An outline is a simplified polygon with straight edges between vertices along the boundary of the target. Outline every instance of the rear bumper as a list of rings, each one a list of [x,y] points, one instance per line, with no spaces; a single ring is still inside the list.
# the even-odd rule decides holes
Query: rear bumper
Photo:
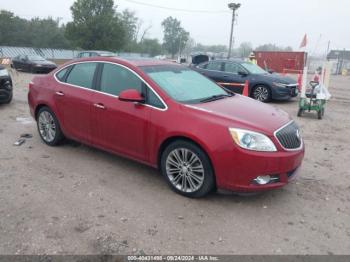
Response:
[[[9,101],[12,96],[13,90],[11,78],[7,77],[1,77],[0,80],[0,103],[5,103]]]

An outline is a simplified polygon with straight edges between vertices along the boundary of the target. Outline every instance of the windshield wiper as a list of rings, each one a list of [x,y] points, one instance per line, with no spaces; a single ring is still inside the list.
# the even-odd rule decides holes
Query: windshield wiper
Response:
[[[226,98],[227,97],[231,97],[234,95],[230,94],[222,94],[218,95],[214,95],[201,100],[199,101],[203,103],[210,102]]]

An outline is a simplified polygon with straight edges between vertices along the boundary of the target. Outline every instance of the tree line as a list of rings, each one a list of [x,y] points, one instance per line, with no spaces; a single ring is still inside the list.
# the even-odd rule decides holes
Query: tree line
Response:
[[[144,27],[141,20],[130,10],[117,11],[114,0],[76,0],[71,7],[71,11],[73,20],[65,24],[60,23],[60,20],[50,17],[42,19],[40,18],[35,18],[28,20],[15,15],[14,13],[4,10],[0,10],[0,45],[13,46],[20,46],[40,48],[106,50],[114,52],[125,52],[146,53],[152,56],[163,54],[170,54],[173,58],[177,54],[189,54],[193,52],[204,52],[223,53],[227,52],[227,47],[223,45],[206,46],[195,42],[187,31],[182,26],[180,21],[173,17],[166,18],[162,23],[163,31],[164,35],[162,44],[157,38],[148,38],[147,34],[151,27]],[[253,50],[251,43],[242,43],[239,48],[234,50],[234,55],[245,57]],[[269,44],[256,49],[280,49],[282,48]]]

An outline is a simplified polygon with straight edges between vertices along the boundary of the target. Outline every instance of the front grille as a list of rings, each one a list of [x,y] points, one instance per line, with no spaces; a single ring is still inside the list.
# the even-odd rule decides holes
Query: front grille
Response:
[[[299,128],[295,122],[294,121],[289,124],[276,132],[276,136],[279,141],[284,148],[287,149],[291,150],[300,148],[302,142],[300,134]]]

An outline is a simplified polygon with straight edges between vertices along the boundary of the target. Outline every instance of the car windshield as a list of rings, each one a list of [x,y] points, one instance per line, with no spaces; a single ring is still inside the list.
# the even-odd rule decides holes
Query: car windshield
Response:
[[[171,98],[179,102],[184,103],[199,103],[209,98],[216,97],[221,97],[229,95],[225,90],[210,80],[198,73],[188,68],[180,66],[174,65],[162,65],[160,66],[146,66],[141,68],[151,79],[157,83]]]
[[[252,74],[267,74],[267,72],[257,65],[249,62],[245,62],[240,64]]]
[[[28,55],[28,60],[33,61],[45,61],[45,58],[41,57],[42,56],[32,55]]]

